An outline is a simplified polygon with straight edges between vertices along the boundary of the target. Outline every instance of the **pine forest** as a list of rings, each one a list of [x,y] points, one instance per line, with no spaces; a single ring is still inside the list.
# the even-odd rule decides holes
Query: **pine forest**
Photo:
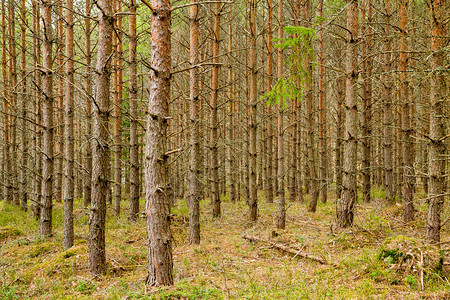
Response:
[[[450,299],[450,182],[450,0],[1,0],[0,46],[0,299]]]

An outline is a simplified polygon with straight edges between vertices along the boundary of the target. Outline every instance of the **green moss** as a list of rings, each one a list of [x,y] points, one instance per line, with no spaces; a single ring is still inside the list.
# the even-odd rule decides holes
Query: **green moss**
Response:
[[[22,235],[22,231],[18,229],[11,226],[0,227],[0,241],[2,241],[10,237],[14,237]]]

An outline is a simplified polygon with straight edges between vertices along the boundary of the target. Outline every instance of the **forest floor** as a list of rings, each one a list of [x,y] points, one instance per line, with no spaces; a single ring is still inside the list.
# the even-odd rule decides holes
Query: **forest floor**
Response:
[[[367,204],[357,203],[354,227],[344,230],[337,230],[335,224],[336,203],[331,193],[327,204],[320,203],[316,213],[308,212],[306,203],[287,203],[287,225],[285,230],[277,230],[273,223],[278,204],[266,204],[262,193],[259,205],[259,217],[257,222],[249,223],[246,219],[247,205],[242,202],[232,204],[224,198],[222,218],[212,220],[208,201],[202,202],[201,227],[202,240],[200,245],[188,245],[188,209],[184,200],[178,201],[174,207],[172,227],[174,239],[174,272],[175,286],[166,288],[145,287],[147,256],[145,218],[133,223],[126,221],[127,205],[124,201],[123,217],[118,220],[112,215],[112,209],[108,209],[106,242],[107,248],[108,275],[94,279],[88,273],[88,209],[82,207],[79,200],[75,205],[75,246],[65,251],[62,246],[63,206],[60,202],[54,205],[54,235],[50,238],[40,238],[38,234],[38,222],[33,219],[30,212],[23,212],[11,205],[0,202],[0,299],[264,299],[450,299],[450,283],[445,276],[450,273],[446,264],[442,273],[424,272],[416,268],[410,272],[397,269],[387,261],[379,258],[380,248],[388,237],[403,235],[419,240],[423,240],[425,221],[425,203],[418,201],[416,220],[407,224],[402,223],[402,207],[398,205],[386,206],[381,199],[382,192],[374,193],[374,202]],[[271,240],[323,259],[327,264],[283,252],[264,242],[251,242],[243,238],[244,234]],[[449,225],[442,229],[442,241],[450,240]],[[443,219],[450,214],[446,209]]]

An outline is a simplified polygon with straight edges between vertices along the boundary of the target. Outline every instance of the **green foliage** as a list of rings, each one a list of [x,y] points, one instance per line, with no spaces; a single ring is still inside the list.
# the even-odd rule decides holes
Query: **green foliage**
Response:
[[[94,284],[92,281],[88,280],[79,279],[74,289],[84,294],[88,295],[92,294],[95,290],[97,286],[97,284]]]
[[[305,66],[305,60],[306,62],[308,57],[312,62],[314,59],[314,54],[312,46],[312,42],[317,36],[316,31],[312,28],[292,26],[287,26],[282,29],[291,37],[273,40],[280,42],[274,46],[283,50],[292,50],[291,54],[287,57],[286,61],[289,71],[289,76],[279,78],[278,80],[270,91],[261,97],[261,100],[266,101],[267,105],[282,103],[283,108],[286,106],[288,101],[297,100],[302,98],[305,90],[306,84],[311,81],[312,66]]]

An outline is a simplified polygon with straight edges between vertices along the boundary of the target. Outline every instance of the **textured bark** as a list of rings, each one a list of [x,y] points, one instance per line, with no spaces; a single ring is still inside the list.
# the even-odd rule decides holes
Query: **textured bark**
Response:
[[[319,121],[319,142],[320,164],[319,168],[320,190],[320,196],[322,203],[327,203],[327,188],[328,182],[327,167],[327,154],[326,125],[326,109],[325,78],[324,35],[324,30],[320,30],[318,33],[319,42],[317,51],[318,53],[318,61],[319,65],[318,76],[318,99]],[[319,18],[323,18],[323,0],[320,0],[318,6],[318,14]]]
[[[5,181],[5,188],[3,198],[10,204],[13,200],[13,194],[11,182],[11,173],[9,172],[10,168],[11,161],[10,156],[10,129],[9,125],[10,119],[9,115],[4,114],[2,118],[3,126],[3,140],[4,146],[3,151],[3,159],[4,163],[3,166],[5,169],[4,173]],[[5,1],[2,1],[1,7],[2,11],[2,77],[3,81],[2,88],[2,95],[4,99],[8,99],[8,88],[7,55],[7,38],[6,27],[7,29],[6,16]],[[8,113],[9,109],[8,101],[2,101],[2,110]]]
[[[249,149],[249,199],[248,203],[249,209],[249,220],[253,221],[257,220],[257,151],[256,147],[257,141],[257,105],[258,101],[257,92],[257,75],[256,42],[257,35],[256,28],[256,0],[250,0],[250,45],[249,54],[250,80],[249,103],[250,107],[249,142],[250,142]]]
[[[20,206],[19,192],[18,189],[19,185],[18,178],[18,152],[19,152],[17,140],[17,91],[16,87],[17,83],[17,67],[16,44],[15,12],[15,4],[13,0],[8,0],[8,27],[9,37],[8,41],[9,43],[8,47],[9,57],[9,85],[10,89],[8,101],[11,107],[10,116],[10,124],[9,122],[10,130],[10,168],[7,168],[11,174],[10,188],[12,189],[14,205]]]
[[[41,118],[42,114],[41,107],[41,79],[40,74],[37,70],[41,63],[41,46],[39,37],[40,31],[40,25],[39,21],[40,17],[40,10],[39,1],[35,0],[33,2],[33,29],[35,33],[33,37],[34,43],[34,66],[36,70],[34,73],[34,79],[36,87],[34,95],[34,99],[35,119],[34,117],[35,126],[34,148],[34,157],[35,173],[33,185],[35,192],[32,208],[33,214],[36,220],[40,220],[41,208],[40,206],[42,198],[42,155],[41,151],[42,147],[42,135]]]
[[[41,72],[42,80],[43,114],[43,171],[42,194],[40,225],[40,235],[50,235],[52,232],[52,207],[53,185],[53,170],[54,166],[53,159],[54,136],[53,117],[54,100],[53,95],[53,89],[52,85],[53,81],[52,60],[52,40],[53,36],[51,23],[52,17],[52,5],[51,1],[42,1],[42,16],[44,24],[43,47],[43,68]]]
[[[152,0],[153,13],[151,20],[152,32],[151,49],[150,96],[148,106],[145,157],[145,179],[146,201],[147,229],[149,242],[148,255],[149,259],[147,283],[156,286],[173,284],[172,234],[170,228],[170,200],[166,194],[168,181],[167,150],[167,132],[169,113],[171,58],[171,41],[170,25],[171,21],[169,0]]]
[[[371,198],[371,152],[372,130],[372,68],[373,62],[370,51],[371,51],[372,43],[371,39],[372,33],[370,21],[371,17],[371,7],[369,2],[364,0],[361,12],[362,26],[361,30],[366,37],[366,39],[363,44],[362,54],[364,59],[362,66],[363,71],[362,74],[363,81],[362,86],[362,128],[362,162],[363,196],[363,202],[370,202]]]
[[[112,46],[111,41],[113,30],[112,8],[109,0],[100,0],[96,3],[99,8],[99,22],[98,26],[99,30],[96,70],[96,87],[94,103],[93,149],[93,156],[92,197],[89,226],[89,268],[91,273],[95,275],[106,273],[105,230],[106,206],[107,196],[108,192],[110,143],[108,133],[110,104],[109,87],[110,83]]]
[[[277,191],[278,201],[277,228],[281,229],[285,229],[286,217],[285,197],[284,178],[284,143],[283,112],[283,101],[280,101],[277,108],[277,148],[278,189]],[[283,39],[283,0],[278,0],[278,39]],[[280,78],[283,76],[283,52],[281,47],[277,49],[277,77]]]
[[[211,86],[212,93],[211,94],[211,100],[210,104],[211,108],[211,125],[212,130],[211,135],[211,144],[210,148],[211,154],[211,193],[212,213],[214,218],[221,216],[221,207],[219,191],[219,175],[218,152],[218,129],[219,125],[218,120],[218,104],[219,82],[219,54],[220,32],[220,23],[221,3],[214,3],[214,19],[213,32],[212,55],[213,57],[212,61],[214,64],[212,71]]]
[[[383,87],[384,109],[383,121],[384,131],[383,147],[384,151],[384,167],[385,175],[386,197],[386,201],[391,204],[394,200],[393,165],[393,146],[392,125],[393,121],[392,94],[392,80],[390,79],[391,65],[391,42],[389,37],[391,25],[390,24],[390,6],[391,0],[385,0],[385,35],[386,35],[384,43],[384,73],[382,76]]]
[[[307,142],[308,163],[308,167],[310,184],[309,188],[310,200],[308,210],[312,212],[316,211],[319,192],[316,164],[316,151],[314,147],[314,124],[315,118],[313,108],[314,95],[313,94],[313,84],[310,78],[306,83],[306,93],[305,97],[306,111],[305,110],[306,118]],[[311,26],[311,0],[305,0],[303,8],[303,14],[306,21],[306,26]],[[308,54],[305,60],[305,68],[309,74],[307,75],[312,77],[313,72],[312,65],[312,57]],[[307,42],[309,48],[312,48],[312,42],[309,38]]]
[[[357,0],[348,0],[347,17],[347,28],[350,32],[347,32],[346,59],[345,65],[346,75],[345,102],[344,106],[345,110],[344,135],[343,146],[343,189],[341,202],[339,206],[338,219],[338,226],[342,228],[348,227],[353,225],[354,213],[354,208],[357,198],[357,184],[356,180],[357,164],[357,98],[356,89],[358,73],[356,69],[357,65],[357,48],[356,39],[358,32],[358,4]]]
[[[22,87],[22,93],[23,93],[21,105],[21,125],[22,129],[21,142],[21,151],[22,155],[21,159],[20,182],[19,192],[20,196],[20,206],[22,210],[27,211],[28,191],[28,182],[26,173],[28,169],[28,124],[27,120],[28,116],[28,106],[27,104],[30,100],[27,89],[26,66],[26,5],[25,0],[21,0],[21,65]]]
[[[120,207],[122,195],[122,117],[122,92],[123,88],[122,65],[122,52],[123,48],[122,41],[122,18],[120,15],[122,11],[122,2],[117,0],[113,2],[116,4],[115,11],[117,15],[115,26],[115,39],[117,42],[115,52],[115,61],[116,71],[115,69],[116,82],[114,100],[113,121],[114,119],[114,194],[114,212],[116,217],[120,217]]]
[[[54,95],[56,107],[54,111],[55,131],[54,133],[55,137],[55,152],[54,195],[55,202],[61,203],[63,198],[63,188],[64,166],[64,158],[65,154],[64,151],[65,129],[64,88],[64,83],[65,77],[63,72],[57,72],[54,88],[55,88]],[[56,8],[58,9],[55,29],[55,40],[52,42],[56,44],[55,54],[55,64],[58,68],[64,64],[64,43],[65,35],[63,32],[63,5],[60,5]]]
[[[74,239],[73,216],[74,184],[74,115],[73,111],[74,101],[74,64],[72,58],[74,54],[73,47],[74,42],[73,39],[74,32],[73,28],[74,24],[73,19],[73,0],[66,0],[66,6],[65,19],[66,23],[65,38],[65,55],[67,59],[65,67],[66,77],[64,95],[65,123],[64,131],[65,142],[65,146],[64,150],[65,154],[64,203],[64,247],[69,248],[73,246]]]
[[[92,108],[93,104],[92,97],[92,77],[91,62],[92,58],[91,55],[91,22],[90,18],[91,10],[91,0],[85,0],[85,12],[86,16],[85,21],[85,40],[86,70],[85,68],[86,76],[85,81],[86,103],[85,105],[86,109],[86,143],[85,147],[84,174],[84,186],[83,190],[84,196],[84,206],[87,207],[91,204],[92,183],[92,147],[93,143],[91,142],[92,134]]]
[[[138,91],[137,82],[137,62],[136,58],[137,50],[136,19],[136,0],[130,0],[129,32],[129,58],[130,62],[129,77],[130,116],[131,117],[130,128],[130,213],[130,220],[134,221],[138,220],[139,208],[140,180],[139,171],[139,163],[138,119],[138,102],[137,95]]]
[[[234,75],[232,66],[231,61],[232,61],[233,41],[232,35],[233,31],[233,22],[231,21],[233,16],[233,7],[231,4],[229,7],[228,19],[229,17],[228,34],[229,34],[228,41],[228,58],[229,62],[228,73],[228,82],[229,86],[228,95],[229,100],[228,107],[228,126],[227,133],[228,137],[227,158],[228,163],[227,174],[229,186],[229,198],[231,202],[236,202],[236,179],[235,177],[236,173],[235,168],[236,162],[234,156],[233,149],[234,131],[235,107],[234,90],[235,86],[234,81]]]
[[[410,113],[411,109],[410,97],[408,92],[409,86],[407,75],[408,61],[408,42],[407,38],[408,32],[408,0],[402,0],[400,4],[400,30],[401,30],[399,62],[400,80],[400,100],[402,103],[402,116],[401,120],[403,140],[402,146],[403,154],[403,177],[402,192],[404,207],[404,221],[407,222],[414,220],[413,188],[414,182],[414,165],[415,159],[413,153],[413,148],[414,146],[412,138],[413,130],[411,122],[411,117]]]
[[[267,134],[266,145],[266,177],[264,187],[265,185],[265,194],[267,203],[273,203],[273,147],[273,126],[272,107],[270,104],[267,108],[268,119],[266,124],[267,128],[266,130]],[[273,43],[273,0],[268,0],[268,8],[267,51],[267,82],[266,91],[268,92],[272,89],[273,81],[273,54],[274,50]]]
[[[190,213],[189,220],[189,244],[200,244],[200,209],[199,205],[200,197],[200,188],[201,184],[200,179],[200,164],[199,123],[199,113],[198,115],[199,103],[198,76],[198,68],[195,67],[198,63],[199,10],[198,9],[197,0],[191,0],[190,13],[190,62],[193,67],[190,71],[190,115],[189,130],[190,146],[188,184],[188,201]]]
[[[441,215],[444,204],[444,194],[446,193],[445,174],[445,162],[446,148],[445,139],[448,135],[445,118],[441,117],[445,114],[444,104],[447,99],[446,75],[444,69],[444,53],[443,49],[445,45],[444,41],[447,33],[444,21],[448,15],[445,0],[431,0],[430,5],[431,49],[432,53],[431,60],[431,66],[432,74],[430,82],[430,101],[431,105],[430,126],[430,138],[431,140],[429,153],[430,157],[430,176],[429,195],[426,224],[426,241],[430,243],[440,243]]]
[[[344,98],[345,82],[343,77],[339,77],[336,79],[337,91],[337,97],[336,104],[337,102],[336,113],[336,133],[335,156],[335,165],[336,187],[336,198],[341,200],[342,194],[342,178],[343,174],[342,169],[342,154],[343,126],[344,113],[342,107],[344,102]]]

